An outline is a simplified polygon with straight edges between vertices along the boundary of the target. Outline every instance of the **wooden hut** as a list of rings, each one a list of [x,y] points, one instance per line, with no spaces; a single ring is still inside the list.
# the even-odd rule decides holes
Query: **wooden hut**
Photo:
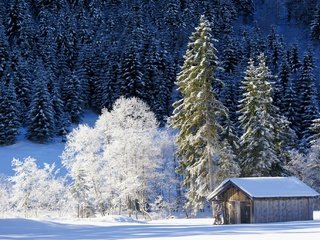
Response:
[[[302,220],[313,220],[313,202],[315,197],[319,196],[318,193],[295,177],[258,177],[256,178],[234,178],[228,179],[223,182],[208,196],[208,200],[215,201],[221,205],[224,220],[224,224],[257,223],[280,222]]]

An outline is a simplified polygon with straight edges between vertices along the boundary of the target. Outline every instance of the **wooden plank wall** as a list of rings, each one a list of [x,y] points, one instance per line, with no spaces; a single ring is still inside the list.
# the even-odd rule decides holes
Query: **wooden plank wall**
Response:
[[[312,199],[308,198],[278,198],[274,199],[270,198],[271,199],[254,199],[254,222],[257,223],[280,222],[286,221],[305,220],[313,220],[313,208]]]
[[[250,199],[240,190],[236,188],[235,188],[231,187],[233,188],[228,189],[226,193],[226,197],[227,201],[249,201]]]

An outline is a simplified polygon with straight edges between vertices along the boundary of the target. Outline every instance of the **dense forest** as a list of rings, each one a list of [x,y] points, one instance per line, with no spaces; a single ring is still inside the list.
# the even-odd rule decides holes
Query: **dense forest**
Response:
[[[86,0],[73,1],[69,0],[8,0],[0,2],[0,48],[1,66],[0,71],[1,113],[0,144],[13,144],[20,126],[28,128],[27,137],[33,141],[46,142],[53,136],[66,134],[70,123],[79,123],[83,109],[91,108],[98,112],[104,108],[111,109],[112,105],[120,96],[141,98],[149,105],[163,126],[172,113],[172,104],[179,96],[174,90],[174,81],[182,63],[189,36],[199,21],[201,14],[205,14],[208,19],[213,22],[213,36],[219,40],[215,47],[219,50],[219,58],[221,66],[224,70],[217,73],[224,83],[225,87],[217,86],[220,92],[219,96],[230,110],[232,121],[237,125],[237,102],[241,93],[239,85],[250,57],[255,57],[261,52],[265,52],[269,66],[274,74],[279,76],[275,94],[275,102],[292,122],[299,138],[303,139],[309,133],[303,133],[309,125],[300,126],[303,119],[297,121],[292,118],[314,118],[298,112],[298,117],[289,112],[294,110],[287,106],[299,105],[297,101],[309,101],[301,98],[319,98],[313,87],[316,79],[311,75],[314,67],[312,48],[300,50],[298,45],[287,45],[275,29],[270,27],[270,32],[267,37],[255,25],[253,19],[255,7],[259,8],[259,1],[246,0],[208,1],[171,0],[167,1],[128,1],[106,0],[102,1]],[[310,31],[310,39],[319,40],[319,9],[316,9],[316,0],[300,7],[299,1],[285,1],[289,21],[303,22]],[[312,96],[295,96],[295,92],[302,87],[307,88]],[[304,84],[297,80],[302,77],[311,83]]]
[[[320,98],[318,70],[318,49],[320,38],[320,2],[313,0],[305,4],[295,0],[283,0],[285,23],[303,25],[309,34],[305,42],[288,43],[274,25],[266,32],[261,30],[254,17],[263,0],[167,0],[124,0],[9,0],[0,2],[0,145],[13,145],[20,130],[25,127],[27,139],[40,143],[46,143],[58,136],[67,141],[65,151],[61,157],[72,183],[53,178],[54,166],[46,165],[44,169],[38,169],[34,159],[14,160],[13,165],[16,175],[11,178],[13,197],[21,198],[15,201],[25,201],[22,178],[27,171],[30,175],[30,187],[35,182],[43,183],[33,195],[36,200],[24,204],[25,209],[50,206],[61,210],[56,201],[68,189],[70,195],[62,200],[80,206],[84,210],[99,211],[102,215],[124,209],[137,209],[138,205],[147,214],[147,203],[153,202],[158,210],[164,202],[162,197],[166,197],[168,205],[180,206],[187,202],[193,210],[203,209],[206,195],[220,182],[226,178],[236,176],[282,176],[295,175],[319,189],[319,137],[320,131],[319,108]],[[85,109],[92,109],[101,115],[94,128],[81,125],[67,136],[72,123],[79,124]],[[52,184],[52,193],[44,200],[39,192]],[[34,180],[33,176],[42,176],[42,179]]]

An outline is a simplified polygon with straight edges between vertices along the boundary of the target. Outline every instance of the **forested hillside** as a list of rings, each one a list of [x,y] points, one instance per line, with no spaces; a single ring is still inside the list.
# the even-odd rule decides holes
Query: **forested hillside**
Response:
[[[312,0],[305,2],[294,0],[127,0],[2,0],[0,4],[0,145],[16,144],[18,134],[25,130],[25,137],[30,141],[43,144],[49,143],[57,136],[61,136],[66,145],[61,157],[63,165],[68,172],[69,182],[55,177],[53,164],[38,170],[35,159],[13,160],[14,174],[2,189],[26,210],[50,207],[54,211],[78,205],[78,216],[86,216],[91,210],[103,214],[126,210],[147,213],[152,207],[160,211],[166,208],[171,210],[188,203],[192,210],[203,209],[206,196],[225,178],[236,176],[282,176],[295,175],[319,190],[319,170],[320,122],[319,118],[320,90],[319,66],[320,38],[320,0]],[[71,125],[80,123],[85,110],[92,110],[101,115],[93,128],[82,125],[72,131]],[[30,192],[24,191],[22,179],[26,171],[29,175]],[[38,193],[52,186],[52,192],[44,197]],[[29,202],[23,203],[26,195],[30,197]],[[67,192],[62,200],[57,200]]]
[[[281,4],[286,12],[281,14],[287,16],[287,24],[295,23],[304,25],[310,37],[308,48],[300,48],[300,41],[295,45],[287,44],[275,26],[268,29],[269,33],[261,32],[255,14],[265,1],[238,0],[216,1],[191,1],[187,0],[153,1],[134,0],[130,1],[107,0],[103,1],[85,0],[59,0],[55,1],[39,0],[3,0],[0,6],[0,46],[1,66],[0,70],[2,123],[0,131],[0,144],[13,144],[20,126],[28,127],[27,137],[33,141],[45,142],[55,135],[66,135],[70,122],[79,123],[83,109],[91,108],[98,112],[104,108],[111,109],[112,104],[121,96],[128,97],[135,96],[145,101],[155,113],[162,125],[172,113],[171,103],[178,97],[174,92],[174,81],[182,63],[189,36],[203,13],[213,24],[214,37],[219,40],[217,44],[220,63],[224,70],[218,73],[225,84],[220,96],[232,113],[232,119],[237,123],[236,116],[239,85],[249,57],[256,57],[258,53],[265,52],[268,63],[274,73],[284,78],[297,79],[302,73],[303,56],[307,55],[312,63],[314,54],[312,44],[319,40],[319,12],[315,8],[317,1],[310,1],[301,8],[298,1],[273,1]],[[282,79],[278,84],[279,96],[274,97],[278,105],[283,101],[286,79]],[[298,135],[301,139],[303,129],[299,129]],[[299,121],[291,124],[300,125]],[[293,95],[292,101],[297,102]],[[294,86],[296,81],[291,81]]]

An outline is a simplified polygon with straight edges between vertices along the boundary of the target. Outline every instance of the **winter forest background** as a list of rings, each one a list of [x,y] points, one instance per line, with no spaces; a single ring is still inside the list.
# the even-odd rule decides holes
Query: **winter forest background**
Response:
[[[18,133],[24,130],[26,139],[41,144],[47,144],[58,139],[67,142],[60,160],[67,171],[66,176],[58,174],[54,165],[38,166],[33,157],[12,161],[14,176],[2,178],[0,184],[0,213],[19,212],[29,217],[48,211],[62,215],[71,212],[83,217],[99,214],[142,214],[149,219],[155,213],[165,216],[184,211],[186,215],[207,208],[206,195],[225,178],[236,176],[295,176],[320,191],[320,121],[319,117],[320,91],[319,65],[320,41],[320,1],[272,0],[165,0],[124,0],[1,0],[0,5],[0,144],[4,146],[16,143]],[[86,109],[90,109],[101,115],[94,126],[80,125],[73,129],[74,124],[80,124]]]

